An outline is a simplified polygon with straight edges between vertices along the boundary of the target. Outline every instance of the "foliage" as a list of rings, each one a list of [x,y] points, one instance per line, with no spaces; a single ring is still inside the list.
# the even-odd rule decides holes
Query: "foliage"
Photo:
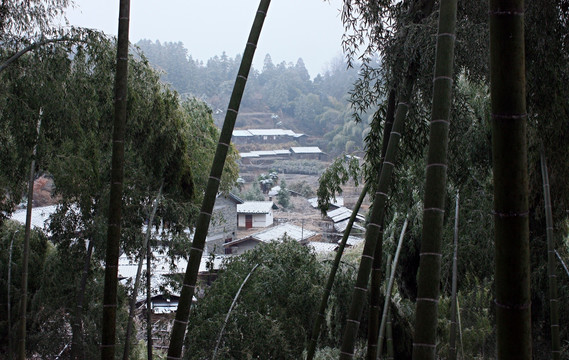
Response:
[[[304,197],[309,198],[314,197],[315,193],[311,186],[310,186],[306,180],[301,180],[303,181],[299,181],[292,183],[289,187],[289,189],[295,192],[300,194]]]
[[[355,183],[356,187],[360,181],[361,175],[359,160],[357,157],[344,155],[335,159],[321,175],[319,178],[319,186],[317,191],[318,201],[318,206],[324,215],[329,208],[331,200],[335,200],[336,194],[341,195],[343,191],[341,187],[351,180]]]
[[[278,193],[278,203],[286,209],[290,207],[291,206],[290,199],[290,194],[285,181],[286,180],[282,179],[280,185],[280,189]]]
[[[194,308],[194,314],[191,318],[186,339],[187,355],[192,359],[205,359],[210,358],[227,311],[239,286],[254,264],[261,264],[247,282],[234,309],[230,316],[220,348],[221,358],[245,359],[252,358],[262,358],[299,359],[310,331],[311,318],[316,310],[320,287],[315,284],[320,284],[323,279],[323,274],[321,266],[314,255],[305,247],[294,241],[284,239],[282,243],[274,242],[260,246],[238,257],[232,258],[226,265],[225,269]]]

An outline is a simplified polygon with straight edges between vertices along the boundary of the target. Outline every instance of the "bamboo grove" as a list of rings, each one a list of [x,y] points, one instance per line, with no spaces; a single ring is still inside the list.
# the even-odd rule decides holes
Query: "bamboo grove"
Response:
[[[47,308],[72,293],[61,307],[62,321],[46,313],[40,315],[61,326],[46,335],[56,338],[63,327],[69,336],[69,357],[115,359],[121,350],[123,359],[153,358],[152,317],[147,311],[146,354],[140,356],[133,321],[144,257],[147,263],[146,306],[150,308],[153,229],[168,223],[172,244],[184,250],[172,257],[172,262],[187,257],[179,301],[168,339],[166,359],[228,358],[383,359],[433,360],[438,358],[565,359],[569,350],[568,333],[562,324],[569,320],[569,279],[557,276],[557,269],[569,252],[568,233],[569,184],[563,179],[569,168],[565,154],[569,132],[569,1],[492,0],[477,2],[450,0],[342,0],[343,44],[347,65],[360,69],[349,96],[355,122],[368,121],[363,160],[340,158],[321,175],[318,202],[323,213],[349,179],[364,184],[335,254],[324,260],[285,236],[281,244],[270,243],[226,262],[216,281],[193,303],[199,287],[198,274],[217,196],[234,185],[238,172],[231,140],[260,35],[271,0],[260,0],[220,131],[215,128],[209,107],[195,99],[182,102],[149,68],[143,54],[133,55],[128,43],[130,0],[120,0],[118,37],[115,42],[88,31],[69,34],[47,33],[51,38],[19,43],[1,51],[0,76],[4,77],[0,122],[2,146],[0,156],[5,165],[0,176],[6,195],[1,208],[9,208],[19,192],[28,196],[25,233],[22,238],[2,217],[1,243],[8,276],[0,294],[7,302],[7,317],[0,318],[8,360],[29,358],[30,327],[39,327],[28,310],[45,300]],[[60,203],[49,230],[54,244],[31,230],[33,183],[38,168],[61,181]],[[132,293],[118,282],[118,259],[123,251],[140,261]],[[345,248],[357,215],[366,198],[369,202],[363,247]],[[69,284],[30,295],[33,274],[51,271]],[[50,92],[74,100],[72,116],[56,106],[41,100]],[[15,288],[12,273],[14,238],[18,244],[15,252],[22,284]],[[17,68],[17,64],[37,66],[45,77]],[[18,13],[9,1],[1,10],[17,20]],[[28,257],[46,258],[45,269],[37,269]],[[67,275],[65,258],[73,258],[74,274]],[[35,82],[42,85],[31,95],[22,90]],[[13,289],[17,289],[19,303],[15,312]],[[69,4],[64,0],[49,5],[64,8]],[[59,75],[63,85],[48,87]],[[16,103],[17,94],[30,98]],[[191,228],[193,239],[183,237]],[[58,115],[63,126],[56,130]],[[30,180],[25,174],[31,162]]]

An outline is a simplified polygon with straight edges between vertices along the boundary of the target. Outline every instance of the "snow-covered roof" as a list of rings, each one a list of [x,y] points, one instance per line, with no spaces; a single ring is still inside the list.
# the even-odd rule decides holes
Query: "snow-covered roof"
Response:
[[[339,208],[332,210],[331,210],[327,212],[327,216],[332,219],[333,222],[336,223],[349,219],[353,211],[345,207],[339,207]],[[359,214],[356,216],[356,220],[363,221],[365,221],[365,217]]]
[[[274,205],[272,201],[247,201],[242,204],[237,204],[237,214],[264,214],[269,213]]]
[[[349,236],[346,242],[346,245],[349,246],[355,246],[365,241],[365,239],[363,238],[353,236]],[[341,238],[338,242],[339,245],[341,242]]]
[[[160,251],[160,247],[152,250],[153,259],[151,265],[152,270],[151,285],[152,292],[155,294],[159,293],[161,287],[168,283],[169,280],[168,275],[175,274],[185,274],[188,262],[185,258],[179,258],[173,261],[165,250]],[[118,272],[119,278],[125,279],[132,279],[133,282],[137,272],[138,264],[137,260],[124,254],[119,257],[119,265]],[[199,272],[203,272],[208,270],[208,263],[211,262],[212,258],[204,254],[201,259],[199,268]],[[220,268],[226,256],[222,255],[216,255],[213,259],[213,269],[216,270]],[[169,286],[164,286],[169,293],[176,295],[180,294]],[[146,271],[146,257],[143,261],[142,270]]]
[[[296,241],[300,241],[311,238],[316,235],[316,232],[312,231],[287,223],[285,223],[253,234],[244,238],[238,239],[223,245],[227,247],[251,239],[256,240],[260,242],[268,243],[274,241],[281,241],[285,234],[290,238]]]
[[[335,231],[342,233],[346,230],[349,219],[347,219],[342,221],[338,222],[333,225]],[[354,222],[352,225],[352,230],[356,230],[360,231],[365,232],[365,228]]]
[[[254,136],[247,130],[233,130],[233,136],[238,137],[247,137]]]
[[[233,130],[233,137],[240,137],[263,136],[283,136],[300,137],[305,135],[303,134],[296,133],[291,130],[279,129],[250,129],[246,130]]]
[[[256,158],[261,157],[258,154],[250,152],[242,152],[241,154],[240,152],[240,157],[243,158]]]
[[[344,205],[344,201],[343,197],[336,197],[336,199],[331,199],[330,205],[333,206],[337,207],[341,207]],[[318,208],[318,199],[319,198],[315,197],[307,200],[312,207],[314,208]]]
[[[32,208],[31,227],[34,228],[44,229],[45,226],[49,225],[49,217],[57,210],[57,205],[51,205],[49,206]],[[20,209],[13,212],[10,218],[13,220],[25,225],[26,221],[27,209]]]
[[[322,153],[322,152],[319,147],[291,147],[291,152],[295,153],[296,154],[318,154]]]
[[[328,243],[312,241],[307,243],[307,246],[312,248],[313,249],[315,253],[320,254],[329,253],[335,251],[335,250],[338,246],[338,244],[332,243]]]

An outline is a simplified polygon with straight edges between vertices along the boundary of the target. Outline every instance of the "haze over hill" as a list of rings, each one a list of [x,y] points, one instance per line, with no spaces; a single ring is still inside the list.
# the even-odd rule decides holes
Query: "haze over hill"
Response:
[[[311,80],[303,59],[299,58],[294,64],[285,62],[275,64],[268,53],[264,59],[262,69],[251,69],[241,105],[236,127],[241,129],[254,128],[279,128],[292,130],[309,135],[311,145],[318,146],[325,152],[335,155],[345,152],[349,153],[363,149],[363,140],[367,132],[367,120],[360,123],[354,122],[349,102],[349,92],[358,73],[354,68],[347,69],[341,57],[331,60],[329,69]],[[240,62],[240,54],[233,58],[224,53],[205,62],[195,60],[181,42],[177,43],[141,40],[137,44],[148,58],[151,64],[162,71],[162,81],[168,83],[184,97],[197,97],[207,102],[212,108],[216,122],[220,124],[224,116]]]

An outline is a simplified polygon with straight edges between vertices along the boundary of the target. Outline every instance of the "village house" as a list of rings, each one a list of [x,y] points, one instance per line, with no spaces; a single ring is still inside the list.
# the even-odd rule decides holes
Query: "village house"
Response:
[[[278,207],[271,201],[248,201],[237,205],[237,226],[240,228],[244,228],[248,229],[253,228],[264,228],[273,225],[273,211]]]
[[[225,244],[226,254],[238,255],[252,249],[260,244],[276,241],[282,241],[283,237],[285,236],[293,240],[303,243],[307,243],[311,241],[315,241],[318,237],[317,233],[288,223],[285,223],[250,235]]]
[[[226,194],[218,194],[214,206],[205,246],[204,254],[214,253],[215,254],[223,254],[224,252],[223,244],[234,240],[237,229],[237,207],[244,202],[238,197],[231,193]]]
[[[312,147],[291,147],[290,150],[292,159],[298,159],[319,160],[326,160],[327,154],[321,151],[320,147],[314,146]]]
[[[232,134],[232,142],[236,144],[265,143],[269,143],[273,144],[282,143],[293,141],[300,141],[307,135],[295,133],[293,130],[275,129],[255,129],[241,130],[235,129]]]

